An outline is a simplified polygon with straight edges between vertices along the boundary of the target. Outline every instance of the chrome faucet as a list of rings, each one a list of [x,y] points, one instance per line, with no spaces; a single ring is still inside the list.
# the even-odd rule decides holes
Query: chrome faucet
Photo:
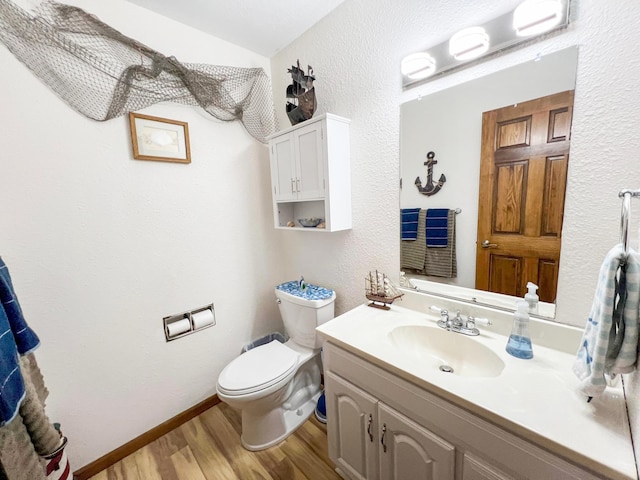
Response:
[[[461,333],[466,335],[475,336],[481,334],[476,325],[481,324],[487,326],[493,325],[487,318],[477,318],[472,316],[462,317],[460,310],[456,311],[455,317],[451,318],[448,311],[432,305],[431,310],[440,313],[441,317],[437,322],[438,326],[448,331],[452,331],[457,333]]]

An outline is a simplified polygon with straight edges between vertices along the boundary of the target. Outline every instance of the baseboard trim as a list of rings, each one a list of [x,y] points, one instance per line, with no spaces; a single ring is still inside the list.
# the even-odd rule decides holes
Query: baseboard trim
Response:
[[[217,395],[217,393],[168,420],[108,453],[74,472],[73,477],[74,480],[86,480],[102,471],[143,447],[199,415],[205,411],[221,402]]]

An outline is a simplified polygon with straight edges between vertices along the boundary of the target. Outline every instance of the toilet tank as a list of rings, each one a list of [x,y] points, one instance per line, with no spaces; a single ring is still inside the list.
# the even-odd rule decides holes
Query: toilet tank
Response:
[[[287,335],[297,344],[312,349],[317,349],[321,347],[321,343],[315,331],[316,327],[334,318],[334,304],[336,296],[332,290],[309,284],[304,292],[299,288],[297,281],[292,281],[277,286],[275,292],[280,312]]]

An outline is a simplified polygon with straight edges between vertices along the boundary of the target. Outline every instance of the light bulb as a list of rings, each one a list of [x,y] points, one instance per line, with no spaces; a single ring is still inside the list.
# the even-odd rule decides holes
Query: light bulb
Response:
[[[424,52],[411,54],[402,59],[401,64],[401,71],[403,75],[408,77],[409,79],[416,80],[425,78],[433,74],[436,70],[436,62],[430,55]]]
[[[469,60],[477,57],[485,53],[489,47],[489,37],[485,30],[481,27],[471,27],[460,31],[453,35],[449,42],[449,52],[457,60]]]
[[[514,10],[513,19],[513,26],[518,36],[527,36],[536,35],[552,29],[554,27],[559,24],[562,18],[562,0],[526,0]]]

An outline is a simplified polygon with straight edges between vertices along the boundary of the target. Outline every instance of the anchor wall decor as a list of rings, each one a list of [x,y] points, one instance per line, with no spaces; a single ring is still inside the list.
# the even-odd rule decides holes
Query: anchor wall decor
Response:
[[[443,186],[446,181],[446,178],[444,174],[441,174],[438,182],[433,182],[433,166],[438,163],[434,158],[436,154],[432,151],[427,152],[427,160],[424,164],[427,168],[428,173],[426,185],[423,188],[420,176],[416,177],[415,184],[418,189],[420,193],[429,196],[436,194]]]

